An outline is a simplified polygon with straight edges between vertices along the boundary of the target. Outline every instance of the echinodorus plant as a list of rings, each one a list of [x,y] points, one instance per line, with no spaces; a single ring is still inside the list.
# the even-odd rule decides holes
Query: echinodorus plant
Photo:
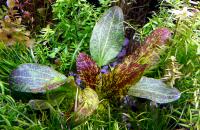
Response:
[[[116,57],[121,50],[123,43],[124,38],[123,23],[123,14],[120,8],[115,6],[108,10],[96,24],[93,31],[90,43],[91,58],[86,54],[82,53],[81,52],[77,58],[77,70],[81,80],[88,86],[96,91],[101,99],[105,98],[110,100],[111,102],[115,103],[121,100],[128,92],[130,87],[129,95],[150,99],[156,102],[161,103],[165,103],[173,101],[179,98],[180,94],[177,90],[171,89],[161,83],[155,88],[147,87],[145,91],[136,91],[138,85],[134,86],[141,78],[145,70],[151,67],[158,60],[160,51],[164,51],[171,37],[171,33],[169,29],[165,28],[159,28],[154,30],[145,40],[142,45],[138,45],[137,49],[131,54],[127,56],[123,59],[121,63],[118,63],[115,67],[111,68],[109,72],[105,73],[101,73],[101,67],[108,64],[112,61],[114,61]],[[155,92],[159,93],[159,88],[169,91],[168,96],[163,94],[157,95]],[[157,82],[157,80],[151,80],[147,78],[143,78],[140,82]],[[164,96],[163,97],[163,102],[156,100],[156,96]],[[136,93],[138,94],[134,94],[133,91]]]

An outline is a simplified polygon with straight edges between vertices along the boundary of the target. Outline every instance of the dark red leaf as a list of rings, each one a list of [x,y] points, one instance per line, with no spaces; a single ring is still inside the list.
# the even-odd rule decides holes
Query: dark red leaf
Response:
[[[149,45],[152,44],[154,46],[160,46],[166,44],[166,43],[169,39],[171,37],[171,33],[168,28],[158,28],[154,30],[150,35],[150,36],[147,37],[145,41],[145,44]]]
[[[81,79],[82,80],[84,81],[86,85],[94,89],[95,89],[95,87],[99,84],[100,78],[100,70],[96,63],[86,54],[82,53],[80,53],[77,58],[77,60],[76,64],[78,73]]]
[[[134,58],[137,63],[144,64],[152,64],[153,61],[154,63],[157,58],[158,60],[160,50],[165,47],[171,37],[171,32],[166,28],[159,28],[155,30],[154,30],[146,39],[142,45],[138,48],[137,48],[135,52],[133,53],[131,58]]]

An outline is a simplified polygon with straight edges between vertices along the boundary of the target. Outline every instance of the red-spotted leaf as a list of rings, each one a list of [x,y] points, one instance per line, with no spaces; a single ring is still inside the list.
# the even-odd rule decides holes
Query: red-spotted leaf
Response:
[[[160,46],[166,44],[166,43],[169,39],[171,37],[171,33],[169,29],[167,28],[158,28],[154,30],[150,35],[150,36],[147,37],[145,41],[145,44],[149,45],[152,44],[154,46]]]
[[[77,103],[77,110],[75,110],[75,123],[79,123],[83,121],[88,117],[94,113],[94,112],[98,107],[99,103],[99,99],[97,93],[92,89],[88,87],[86,87],[86,88],[80,91],[79,91]]]
[[[133,60],[129,60],[125,59],[123,63],[117,65],[111,72],[106,74],[102,74],[102,85],[100,89],[101,93],[101,94],[103,97],[104,98],[113,98],[111,97],[119,98],[123,97],[127,92],[130,86],[136,83],[139,81],[147,65],[145,64],[143,65],[135,63]],[[128,59],[130,59],[129,56]]]
[[[131,58],[134,58],[137,63],[144,64],[148,64],[153,65],[151,64],[157,60],[155,59],[158,59],[160,51],[163,50],[160,48],[164,48],[168,42],[171,37],[171,32],[166,28],[159,28],[155,30],[154,30],[146,39],[142,45],[138,48],[136,49]]]
[[[84,81],[86,85],[94,89],[95,89],[95,88],[98,84],[100,80],[99,73],[100,75],[100,70],[96,63],[87,55],[83,53],[80,53],[77,58],[77,60],[76,64],[78,73],[81,79],[82,80]]]

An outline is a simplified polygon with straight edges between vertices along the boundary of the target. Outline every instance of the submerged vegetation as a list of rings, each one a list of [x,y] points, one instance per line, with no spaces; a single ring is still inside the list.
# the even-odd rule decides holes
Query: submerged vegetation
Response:
[[[193,1],[171,0],[158,0],[154,8],[151,0],[147,1],[117,1],[99,0],[99,2],[80,0],[50,0],[34,1],[2,0],[0,4],[0,129],[17,130],[25,129],[32,130],[45,129],[102,130],[106,129],[111,130],[130,130],[134,129],[139,130],[170,130],[181,129],[200,130],[200,18],[200,2]],[[137,15],[134,11],[138,11]]]

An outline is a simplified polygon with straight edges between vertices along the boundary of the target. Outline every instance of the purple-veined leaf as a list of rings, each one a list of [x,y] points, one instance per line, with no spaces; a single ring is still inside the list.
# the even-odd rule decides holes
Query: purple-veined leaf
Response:
[[[131,96],[135,96],[137,97],[149,99],[157,103],[168,103],[176,100],[179,99],[181,94],[180,93],[176,88],[172,88],[166,85],[162,80],[150,78],[144,77],[142,77],[140,81],[135,85],[134,85],[129,89],[128,94]]]
[[[10,78],[10,85],[12,89],[19,92],[34,93],[43,93],[47,91],[48,90],[52,90],[57,88],[66,82],[66,76],[47,66],[37,64],[33,63],[25,63],[27,64],[22,64],[19,66],[11,73]]]
[[[94,61],[87,55],[83,53],[80,53],[77,58],[76,64],[77,68],[77,71],[81,79],[82,80],[84,81],[86,85],[94,89],[95,89],[95,87],[99,84],[100,78],[100,69]]]
[[[106,11],[102,17],[96,24],[93,30],[92,35],[90,41],[90,52],[92,57],[97,63],[100,67],[107,64],[113,59],[117,56],[121,49],[123,44],[124,38],[124,30],[123,23],[124,19],[123,17],[123,13],[120,7],[116,6],[113,7],[112,7],[107,11]]]

